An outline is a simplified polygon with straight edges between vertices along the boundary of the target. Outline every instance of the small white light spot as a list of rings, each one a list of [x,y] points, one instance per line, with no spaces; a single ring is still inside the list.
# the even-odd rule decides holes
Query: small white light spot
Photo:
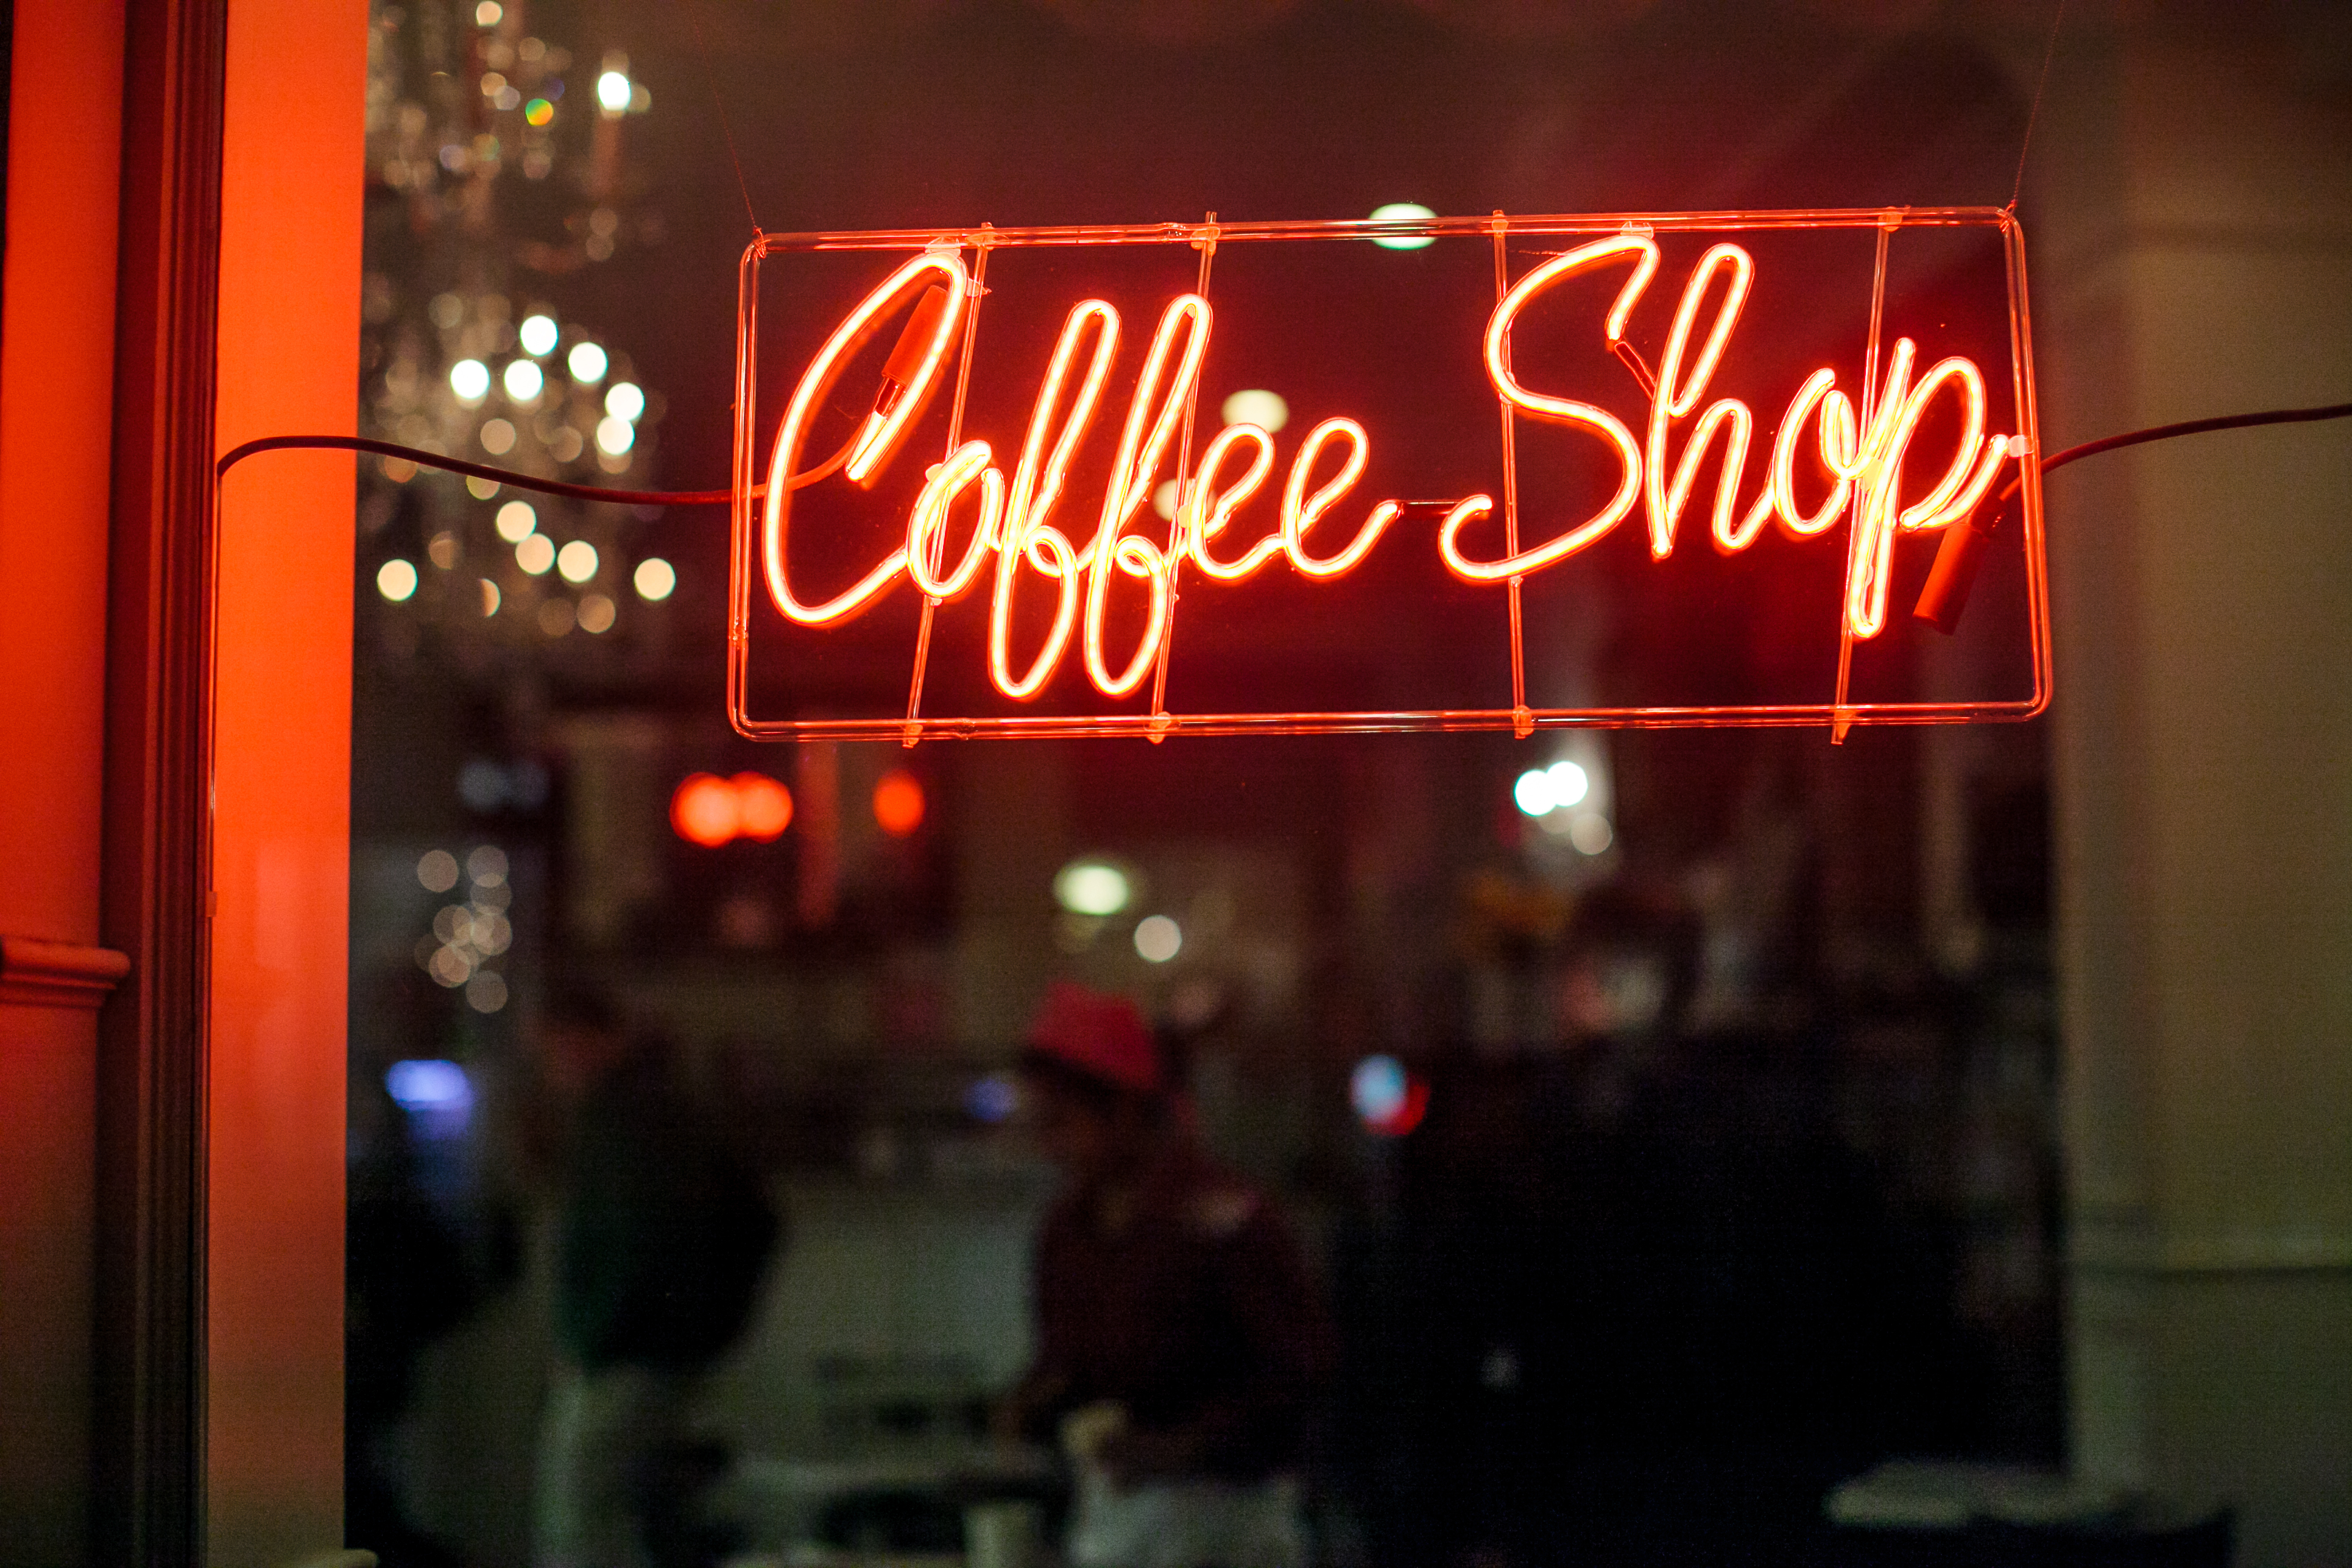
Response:
[[[604,350],[595,343],[583,341],[574,344],[568,353],[567,363],[572,379],[583,384],[593,384],[602,380],[608,367],[608,358]]]
[[[544,314],[534,314],[524,319],[518,331],[520,343],[526,353],[535,356],[546,355],[556,347],[560,335],[558,325],[553,319]]]
[[[630,382],[619,382],[608,390],[604,401],[605,412],[612,416],[633,423],[642,416],[646,401],[641,388]]]
[[[1552,811],[1557,804],[1552,779],[1546,769],[1529,769],[1520,774],[1515,784],[1513,793],[1515,804],[1523,814],[1531,817],[1540,817]]]
[[[1286,400],[1275,392],[1264,389],[1246,389],[1233,394],[1224,399],[1220,410],[1225,425],[1252,424],[1271,433],[1279,432],[1288,422],[1289,411]]]
[[[543,388],[543,374],[534,360],[518,359],[509,363],[503,373],[503,381],[508,396],[516,403],[527,405],[536,400]]]
[[[461,403],[468,406],[478,404],[487,395],[490,383],[489,370],[480,360],[464,359],[452,365],[447,375],[451,389]]]
[[[1590,791],[1590,778],[1585,769],[1574,761],[1561,760],[1552,763],[1546,771],[1551,787],[1552,798],[1555,807],[1571,807],[1579,805],[1586,799]]]
[[[677,584],[677,574],[669,563],[660,557],[648,557],[638,564],[634,574],[634,585],[640,597],[650,602],[657,602],[669,597]]]
[[[1136,952],[1149,963],[1164,963],[1175,958],[1182,947],[1183,934],[1177,921],[1166,915],[1153,915],[1139,922],[1133,938]]]
[[[618,457],[629,451],[635,441],[634,426],[626,420],[614,416],[608,416],[598,423],[595,438],[599,450],[610,457]]]
[[[496,529],[500,538],[509,543],[516,543],[532,534],[536,528],[536,514],[531,503],[518,500],[507,502],[499,509],[495,520]]]
[[[564,544],[556,556],[557,571],[566,581],[576,584],[586,583],[595,575],[598,563],[597,552],[593,545],[583,540],[573,540]]]
[[[419,576],[415,565],[404,559],[394,558],[383,563],[376,575],[376,585],[381,595],[388,601],[396,603],[407,600],[415,594],[418,585]]]
[[[483,27],[495,26],[503,17],[503,8],[499,0],[479,0],[474,13],[477,25]]]
[[[1079,915],[1100,917],[1115,914],[1126,908],[1133,893],[1129,877],[1117,867],[1095,860],[1078,860],[1065,867],[1054,879],[1055,900],[1066,910]]]
[[[1432,209],[1415,203],[1391,203],[1377,207],[1370,216],[1376,222],[1404,222],[1428,220],[1436,216]],[[1374,237],[1373,243],[1382,247],[1396,250],[1413,250],[1426,247],[1433,243],[1433,237],[1423,235],[1399,234]]]
[[[626,76],[619,71],[607,70],[597,78],[596,89],[599,103],[606,111],[616,114],[625,111],[629,107],[632,96],[632,85]]]

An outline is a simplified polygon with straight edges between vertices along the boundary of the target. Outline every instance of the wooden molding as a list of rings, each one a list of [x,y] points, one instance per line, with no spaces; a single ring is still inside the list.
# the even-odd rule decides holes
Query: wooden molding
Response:
[[[96,1008],[103,1004],[130,972],[131,962],[127,954],[109,949],[26,937],[0,935],[0,1003],[39,1006]]]
[[[205,825],[222,123],[227,0],[127,0],[120,258],[117,288],[113,532],[110,566],[106,800],[100,941],[131,955],[132,971],[100,1019],[91,1560],[102,1568],[205,1563]]]

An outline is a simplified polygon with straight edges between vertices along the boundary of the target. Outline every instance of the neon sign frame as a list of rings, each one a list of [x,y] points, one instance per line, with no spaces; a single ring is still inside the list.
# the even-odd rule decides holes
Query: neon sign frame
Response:
[[[1332,221],[907,230],[761,235],[740,258],[729,601],[729,719],[753,740],[1013,738],[1462,731],[1823,725],[1840,740],[1853,725],[2026,721],[2047,709],[2053,689],[2038,427],[2023,236],[2012,211],[1981,206]],[[1236,557],[1210,553],[1228,513],[1270,480],[1271,440],[1253,426],[1229,426],[1206,442],[1194,468],[1192,437],[1213,258],[1220,246],[1403,237],[1488,237],[1494,248],[1496,309],[1482,348],[1499,408],[1503,493],[1450,503],[1439,551],[1457,580],[1496,583],[1507,591],[1512,689],[1508,705],[1425,710],[1172,713],[1164,705],[1174,574],[1188,563],[1209,583],[1243,578],[1280,554],[1310,581],[1339,578],[1378,542],[1401,504],[1383,500],[1358,523],[1335,519],[1324,553],[1309,553],[1303,540],[1361,470],[1367,437],[1353,419],[1327,419],[1306,437],[1283,491],[1280,526]],[[1642,512],[1655,558],[1664,558],[1685,513],[1727,554],[1745,548],[1774,515],[1794,538],[1824,531],[1853,512],[1852,564],[1842,607],[1837,688],[1823,702],[1579,708],[1534,707],[1526,700],[1522,580]],[[1084,546],[1038,521],[1055,500],[1068,451],[1094,411],[1118,331],[1117,311],[1101,300],[1077,302],[1065,328],[1010,489],[987,444],[959,439],[988,256],[997,248],[1179,246],[1199,252],[1200,284],[1163,314],[1128,416],[1100,529]],[[1768,452],[1763,491],[1743,517],[1731,500],[1757,421],[1737,399],[1698,407],[1745,296],[1754,266],[1738,244],[1717,243],[1691,272],[1666,353],[1654,374],[1622,340],[1625,316],[1658,268],[1656,236],[1847,229],[1874,235],[1876,247],[1865,370],[1854,398],[1821,370],[1800,387]],[[2032,687],[2027,698],[1903,702],[1849,700],[1846,686],[1853,645],[1885,627],[1888,552],[1897,532],[1965,526],[1992,481],[2013,462],[2019,482]],[[761,585],[790,620],[817,628],[852,616],[904,574],[923,597],[906,712],[884,718],[761,719],[749,706],[752,595]],[[1914,380],[1914,343],[1880,343],[1889,242],[1905,228],[1990,228],[2002,243],[2016,433],[1983,435],[1984,385],[1972,361],[1945,359]],[[954,360],[948,455],[929,472],[901,546],[835,599],[806,606],[793,597],[782,561],[789,492],[835,471],[864,484],[891,458],[926,398],[896,395],[902,384],[929,391]],[[1602,266],[1622,256],[1636,263],[1607,320],[1608,344],[1654,395],[1646,441],[1602,409],[1518,386],[1508,363],[1507,322],[1551,272]],[[757,396],[759,267],[771,255],[827,251],[902,252],[905,263],[845,319],[803,378],[778,432],[762,486]],[[1074,714],[927,714],[920,706],[936,611],[987,573],[996,555],[990,657],[999,693],[1025,700],[1079,641],[1095,690],[1108,701],[1150,688],[1149,710]],[[1627,480],[1605,511],[1526,553],[1518,550],[1517,420],[1582,424],[1620,448]],[[839,454],[793,472],[809,406],[878,317],[908,321],[885,375],[885,395]],[[1961,447],[1926,499],[1901,506],[1902,451],[1929,396],[1950,384],[1968,409]],[[1009,583],[1024,566],[1061,584],[1053,630],[1025,675],[1014,677],[1006,655]],[[1124,668],[1113,675],[1101,651],[1104,576],[1115,567],[1150,584],[1150,630]],[[1179,497],[1166,547],[1126,532],[1180,423]],[[1792,440],[1811,427],[1836,485],[1814,514],[1801,514],[1789,493]],[[1508,276],[1506,241],[1540,236],[1580,243],[1515,280]],[[976,501],[982,521],[954,570],[941,572],[940,554],[950,510]],[[1503,559],[1473,561],[1455,542],[1465,526],[1491,528],[1501,521]],[[1306,497],[1309,468],[1333,444],[1348,448],[1337,476]],[[1716,274],[1725,274],[1712,331],[1685,363]],[[1696,413],[1671,481],[1665,472],[1667,426]],[[1096,350],[1074,395],[1064,396],[1087,332]],[[1230,484],[1227,453],[1246,444],[1257,456]],[[1697,480],[1708,458],[1723,464],[1711,502]],[[1043,437],[1063,437],[1041,468]],[[951,286],[969,308],[940,303]]]

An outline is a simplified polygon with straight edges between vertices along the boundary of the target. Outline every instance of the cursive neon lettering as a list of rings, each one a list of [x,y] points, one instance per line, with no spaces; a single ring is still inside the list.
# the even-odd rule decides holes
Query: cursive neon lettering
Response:
[[[798,469],[812,422],[858,348],[894,313],[908,315],[878,396],[838,462],[844,481],[870,488],[889,467],[940,375],[972,297],[961,257],[941,247],[908,259],[855,306],[807,365],[786,408],[769,462],[758,551],[772,600],[788,619],[811,627],[836,625],[872,605],[903,575],[934,604],[956,600],[990,580],[988,671],[997,691],[1016,701],[1038,696],[1076,641],[1088,683],[1108,699],[1133,694],[1161,658],[1171,631],[1176,573],[1187,557],[1212,583],[1241,583],[1281,554],[1308,581],[1331,582],[1360,567],[1403,514],[1403,502],[1380,500],[1339,549],[1320,553],[1310,541],[1364,477],[1372,437],[1358,419],[1336,415],[1317,422],[1292,454],[1275,525],[1234,554],[1226,542],[1237,512],[1267,485],[1277,454],[1274,436],[1251,423],[1217,429],[1181,487],[1164,542],[1137,525],[1198,399],[1213,316],[1205,297],[1183,293],[1167,302],[1139,371],[1093,526],[1082,542],[1054,522],[1074,459],[1092,427],[1120,346],[1121,316],[1107,300],[1085,299],[1069,310],[1039,386],[1009,480],[987,440],[967,439],[925,473],[898,544],[845,590],[819,601],[799,597],[786,570],[793,492],[834,472]],[[1465,549],[1465,533],[1494,527],[1497,503],[1486,492],[1449,502],[1434,543],[1446,570],[1474,584],[1526,578],[1593,546],[1641,505],[1652,558],[1668,558],[1708,461],[1717,461],[1707,531],[1727,555],[1753,547],[1769,521],[1798,542],[1850,523],[1841,633],[1863,640],[1885,629],[1895,536],[1945,528],[1969,517],[2023,443],[1988,431],[1985,379],[1970,359],[1946,356],[1915,377],[1918,345],[1898,337],[1864,417],[1831,367],[1812,370],[1788,402],[1750,499],[1741,499],[1759,422],[1746,401],[1707,395],[1727,359],[1757,273],[1742,246],[1714,244],[1690,269],[1652,375],[1624,336],[1661,263],[1658,244],[1644,233],[1622,232],[1548,258],[1507,289],[1487,321],[1480,350],[1490,385],[1510,413],[1599,439],[1618,461],[1615,490],[1597,510],[1535,544],[1486,557]],[[1601,321],[1603,344],[1636,369],[1649,401],[1643,437],[1601,404],[1523,382],[1513,358],[1513,325],[1529,307],[1569,280],[1619,265],[1629,268]],[[1958,437],[1925,492],[1905,500],[1906,472],[1920,431],[1939,398],[1956,405]],[[1015,611],[1028,574],[1050,584],[1054,603],[1040,642],[1024,664],[1013,655]],[[1128,657],[1115,665],[1106,647],[1111,595],[1128,580],[1146,589],[1142,626]],[[1798,500],[1800,455],[1818,464],[1829,489],[1809,511]],[[948,561],[951,515],[971,515],[969,541]]]

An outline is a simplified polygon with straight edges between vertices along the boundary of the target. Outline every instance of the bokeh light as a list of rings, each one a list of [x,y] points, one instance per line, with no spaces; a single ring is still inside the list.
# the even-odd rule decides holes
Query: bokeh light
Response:
[[[515,552],[517,563],[522,571],[532,575],[542,575],[555,563],[556,552],[553,543],[543,534],[534,533],[519,542]]]
[[[738,773],[727,783],[734,796],[737,831],[740,836],[761,842],[773,841],[787,829],[793,815],[793,802],[784,784],[768,775],[748,771]]]
[[[510,543],[518,543],[536,531],[536,512],[530,503],[518,500],[507,502],[499,509],[495,518],[496,530],[501,539]]]
[[[674,792],[670,808],[670,821],[676,834],[688,841],[709,848],[723,845],[736,836],[740,826],[737,791],[730,782],[709,773],[690,774]]]
[[[388,601],[396,603],[407,600],[415,593],[420,579],[415,564],[404,559],[394,558],[383,563],[375,578],[378,593]]]
[[[516,403],[526,405],[537,400],[543,387],[543,373],[534,361],[528,359],[517,359],[506,364],[502,379],[508,396]]]
[[[1428,1084],[1391,1056],[1376,1054],[1360,1061],[1350,1077],[1350,1102],[1365,1128],[1384,1137],[1401,1137],[1413,1131],[1425,1116],[1429,1094]]]
[[[503,884],[509,871],[509,861],[503,850],[493,845],[478,846],[469,853],[466,861],[466,870],[469,880],[478,887],[492,887]]]
[[[1129,877],[1118,868],[1097,859],[1080,859],[1065,866],[1053,879],[1055,902],[1070,912],[1097,918],[1117,914],[1128,906],[1133,892]]]
[[[525,105],[524,113],[527,123],[536,127],[542,127],[551,122],[554,115],[553,105],[544,98],[534,98]]]
[[[639,596],[650,602],[658,602],[670,596],[677,584],[677,574],[669,563],[660,557],[647,557],[637,565],[633,577],[634,585]]]
[[[642,416],[646,401],[641,388],[632,383],[621,382],[609,388],[604,400],[605,412],[611,416],[633,423]]]
[[[598,554],[593,545],[585,540],[573,540],[562,545],[556,557],[557,571],[565,581],[577,584],[586,583],[595,575],[598,565]]]
[[[1222,419],[1225,425],[1246,424],[1255,425],[1271,433],[1281,431],[1288,422],[1289,411],[1286,400],[1273,391],[1263,389],[1246,389],[1233,394],[1224,399],[1221,408]]]
[[[607,631],[615,624],[617,612],[615,603],[605,595],[591,593],[582,597],[577,612],[579,626],[589,634],[600,635]]]
[[[526,353],[534,356],[542,356],[551,352],[558,344],[560,334],[558,325],[552,318],[542,313],[534,313],[524,320],[518,331],[518,340]]]
[[[608,416],[599,422],[595,434],[595,441],[599,450],[611,457],[618,457],[629,451],[635,441],[635,428],[626,421],[616,416]]]
[[[1182,929],[1174,919],[1166,915],[1152,915],[1139,922],[1133,936],[1135,950],[1145,961],[1154,963],[1165,963],[1174,959],[1181,950],[1183,940]]]
[[[607,370],[609,362],[605,351],[595,343],[583,341],[574,343],[568,354],[567,363],[571,375],[575,381],[587,384],[593,384],[602,380]]]
[[[503,17],[503,7],[499,0],[479,0],[474,13],[477,25],[483,27],[495,26]]]
[[[1376,222],[1417,221],[1433,218],[1436,215],[1433,210],[1419,204],[1407,202],[1386,204],[1375,209],[1370,216]],[[1379,247],[1394,250],[1414,250],[1426,247],[1433,243],[1433,237],[1423,235],[1394,235],[1375,237],[1372,242]]]
[[[516,444],[518,433],[515,426],[505,418],[494,418],[485,422],[479,433],[479,439],[484,449],[495,456],[501,456],[512,449]]]
[[[1600,813],[1589,811],[1578,814],[1572,821],[1570,832],[1570,844],[1580,852],[1588,856],[1596,856],[1606,852],[1613,842],[1613,830],[1608,818]]]
[[[878,781],[873,794],[872,805],[876,820],[885,833],[900,838],[911,835],[921,826],[927,807],[924,789],[913,774],[903,769],[892,769]]]
[[[1529,817],[1540,817],[1552,810],[1556,805],[1551,779],[1547,769],[1529,769],[1519,774],[1513,787],[1513,798],[1519,811]]]
[[[1360,1120],[1370,1125],[1393,1117],[1406,1103],[1409,1079],[1403,1067],[1393,1056],[1373,1055],[1360,1061],[1350,1077],[1350,1102]]]
[[[617,114],[629,109],[632,98],[632,85],[626,75],[617,70],[607,70],[599,75],[595,85],[599,104],[608,112]]]
[[[490,384],[490,374],[487,365],[478,360],[469,358],[458,361],[450,367],[448,378],[452,391],[462,404],[470,406],[479,403],[488,394]]]
[[[480,596],[481,613],[486,618],[497,615],[502,602],[502,595],[498,584],[488,578],[478,579]]]
[[[458,863],[455,856],[446,850],[434,849],[420,858],[415,870],[420,884],[431,892],[446,892],[455,887],[459,874]]]

